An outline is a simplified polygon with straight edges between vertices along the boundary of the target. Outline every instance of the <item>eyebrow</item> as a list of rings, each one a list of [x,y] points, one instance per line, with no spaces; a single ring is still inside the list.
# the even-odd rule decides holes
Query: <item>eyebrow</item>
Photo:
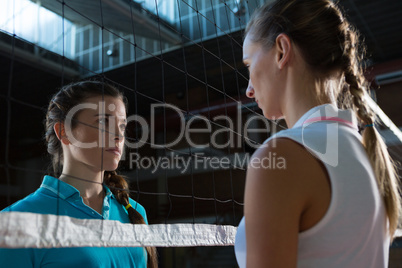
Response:
[[[104,116],[107,117],[113,116],[110,114],[95,114],[94,117]],[[127,119],[125,117],[122,121],[126,123],[127,123]]]

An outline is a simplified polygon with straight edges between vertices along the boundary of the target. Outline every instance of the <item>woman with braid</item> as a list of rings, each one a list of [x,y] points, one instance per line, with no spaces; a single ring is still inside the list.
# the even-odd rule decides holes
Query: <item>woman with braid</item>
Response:
[[[46,129],[46,141],[48,150],[53,160],[53,174],[44,177],[41,187],[35,192],[7,208],[3,211],[15,211],[62,215],[83,219],[95,219],[116,220],[123,223],[142,224],[147,224],[146,212],[144,208],[129,197],[128,184],[121,176],[117,175],[116,170],[120,161],[124,144],[124,133],[127,122],[126,117],[127,102],[122,93],[112,86],[101,82],[93,81],[85,81],[66,86],[53,96],[48,108],[45,125]],[[0,261],[2,267],[87,267],[157,267],[157,258],[155,248],[149,247],[145,248],[137,247],[124,248],[102,247],[84,247],[80,248],[22,249],[0,249]]]
[[[294,267],[323,268],[388,267],[388,250],[398,223],[400,208],[400,198],[396,173],[385,145],[375,128],[375,115],[368,105],[368,85],[362,73],[362,49],[357,31],[349,24],[336,4],[329,0],[277,0],[266,4],[255,12],[247,25],[243,47],[243,60],[249,71],[250,77],[246,95],[254,99],[267,119],[284,118],[288,127],[267,140],[254,154],[250,161],[246,179],[244,217],[239,225],[235,245],[236,256],[240,267],[263,268]],[[285,164],[280,168],[264,167],[264,158],[271,156],[283,157]]]

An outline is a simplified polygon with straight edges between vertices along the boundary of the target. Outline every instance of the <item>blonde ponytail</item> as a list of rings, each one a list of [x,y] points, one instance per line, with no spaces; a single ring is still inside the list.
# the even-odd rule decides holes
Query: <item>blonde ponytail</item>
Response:
[[[380,192],[383,198],[389,222],[389,231],[392,238],[398,226],[401,209],[401,201],[398,177],[395,166],[387,150],[386,145],[375,127],[375,115],[365,99],[369,97],[367,92],[368,84],[363,75],[363,71],[359,63],[359,56],[357,48],[358,35],[353,31],[349,31],[347,34],[349,42],[348,46],[345,47],[345,51],[343,57],[345,58],[344,75],[345,81],[352,97],[353,107],[357,116],[363,124],[364,128],[362,132],[362,141],[374,171]]]

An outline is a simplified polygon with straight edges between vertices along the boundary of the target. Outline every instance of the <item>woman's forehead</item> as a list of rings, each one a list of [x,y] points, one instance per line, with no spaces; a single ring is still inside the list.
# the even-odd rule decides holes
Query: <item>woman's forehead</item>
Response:
[[[87,113],[95,115],[111,115],[121,117],[126,117],[126,108],[124,103],[120,97],[107,96],[103,96],[99,95],[101,96],[96,96],[88,98],[82,103],[80,104],[84,109]],[[87,103],[87,107],[85,107]]]

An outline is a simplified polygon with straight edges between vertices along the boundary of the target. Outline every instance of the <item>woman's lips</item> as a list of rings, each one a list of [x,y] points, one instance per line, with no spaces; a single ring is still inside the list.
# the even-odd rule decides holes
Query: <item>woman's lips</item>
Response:
[[[114,148],[112,149],[108,149],[105,151],[113,153],[120,156],[121,154],[120,150],[118,148]]]

